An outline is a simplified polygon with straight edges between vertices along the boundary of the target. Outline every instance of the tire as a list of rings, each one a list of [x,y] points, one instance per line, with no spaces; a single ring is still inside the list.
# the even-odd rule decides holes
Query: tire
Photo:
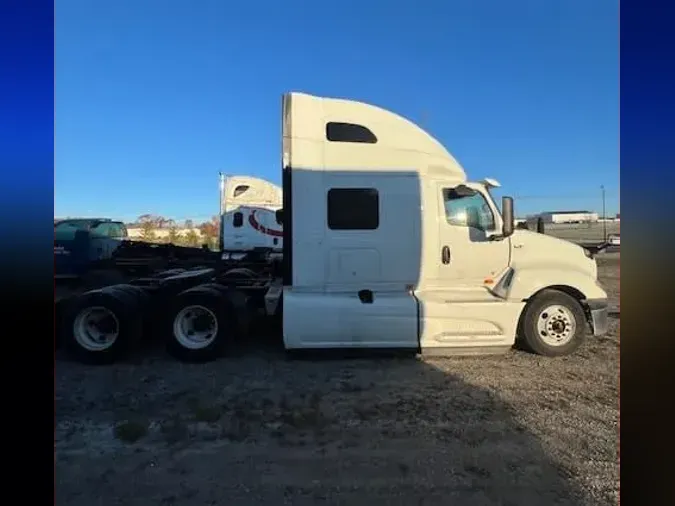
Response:
[[[144,342],[152,341],[156,338],[157,326],[154,324],[156,320],[153,314],[154,307],[151,307],[152,301],[150,293],[141,286],[128,284],[119,284],[108,288],[123,294],[123,296],[128,297],[128,303],[139,316],[142,328],[140,340]]]
[[[250,333],[254,311],[252,309],[253,299],[242,292],[231,288],[217,282],[202,284],[197,288],[201,290],[206,289],[215,290],[227,299],[236,318],[236,322],[232,322],[236,325],[236,330],[235,339],[247,337]]]
[[[247,280],[256,278],[256,273],[252,270],[248,268],[243,267],[241,268],[233,268],[226,271],[220,275],[220,279],[224,282],[230,282],[238,280]]]
[[[231,289],[226,292],[226,296],[236,315],[237,338],[240,339],[248,337],[251,332],[252,323],[254,312],[252,308],[253,298],[248,296],[241,291],[233,290]]]
[[[127,357],[134,348],[141,336],[141,318],[131,295],[117,290],[113,287],[87,292],[72,302],[63,320],[63,345],[71,356],[80,362],[95,365],[110,364]],[[100,334],[107,334],[108,338],[104,339]],[[90,326],[89,322],[99,323]],[[98,342],[94,335],[99,334]]]
[[[527,305],[520,319],[518,332],[519,342],[526,350],[543,356],[554,357],[569,355],[578,349],[584,341],[586,332],[586,318],[583,308],[577,300],[566,293],[555,290],[544,290],[535,296]]]
[[[145,307],[149,301],[150,297],[146,290],[141,287],[136,285],[126,284],[119,284],[111,287],[112,289],[126,293],[132,297],[133,297],[135,303],[138,307],[140,309]]]
[[[213,361],[224,355],[228,349],[235,341],[237,333],[236,315],[233,306],[223,292],[212,286],[199,286],[180,293],[171,302],[167,320],[167,334],[166,348],[168,353],[174,358],[182,362],[191,363],[201,363]],[[206,329],[195,329],[192,322],[196,321],[195,312],[197,317],[202,318],[205,322]],[[193,333],[202,334],[201,339],[196,339],[189,334]]]
[[[214,290],[221,294],[225,296],[230,289],[228,287],[217,282],[209,282],[211,283],[206,283],[194,288],[201,291],[204,290],[209,290],[213,291]]]

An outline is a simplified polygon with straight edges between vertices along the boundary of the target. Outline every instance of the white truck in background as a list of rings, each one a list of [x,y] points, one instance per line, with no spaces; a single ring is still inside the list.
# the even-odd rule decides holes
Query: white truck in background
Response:
[[[282,188],[270,182],[259,178],[248,176],[228,176],[220,174],[220,238],[221,250],[228,253],[236,253],[249,251],[258,248],[281,252],[283,244],[283,234],[281,225],[276,221],[276,211],[282,207]]]
[[[187,362],[209,361],[227,353],[230,344],[244,337],[249,323],[259,311],[277,320],[285,349],[398,348],[431,355],[499,353],[518,345],[541,355],[558,356],[572,353],[583,341],[588,325],[595,336],[607,332],[607,294],[597,281],[597,266],[592,252],[570,242],[524,230],[514,230],[513,199],[504,196],[500,210],[489,192],[497,181],[468,182],[464,169],[438,141],[412,122],[384,109],[356,101],[287,93],[282,99],[282,208],[276,211],[275,223],[283,223],[282,242],[273,243],[282,248],[282,266],[278,275],[249,274],[247,279],[225,280],[217,268],[188,271],[130,285],[113,286],[80,299],[66,320],[66,341],[81,360],[98,363],[112,362],[127,353],[139,336],[139,326],[129,323],[156,317],[170,355]],[[224,205],[223,238],[227,238],[229,217],[244,207],[258,208],[259,202],[229,201],[237,187],[248,183],[233,180]],[[159,296],[158,314],[148,312],[148,304],[121,303],[133,290]],[[100,314],[88,321],[85,313],[95,306]],[[110,314],[101,318],[102,308]]]

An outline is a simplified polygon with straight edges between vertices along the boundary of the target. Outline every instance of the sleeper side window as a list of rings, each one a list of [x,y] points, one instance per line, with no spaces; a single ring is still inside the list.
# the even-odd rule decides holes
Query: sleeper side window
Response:
[[[372,188],[333,188],[328,191],[327,198],[327,215],[328,227],[332,230],[376,230],[379,226],[379,194],[377,190]]]

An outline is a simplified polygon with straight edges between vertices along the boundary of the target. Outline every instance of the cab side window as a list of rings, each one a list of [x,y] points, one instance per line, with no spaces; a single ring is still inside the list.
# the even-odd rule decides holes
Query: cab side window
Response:
[[[113,228],[111,237],[113,237],[117,239],[126,239],[128,235],[126,228],[123,224],[119,223],[115,224]]]
[[[481,193],[477,192],[471,195],[466,195],[465,192],[458,192],[453,189],[445,189],[443,193],[446,218],[449,224],[456,226],[463,226],[472,228],[483,231],[493,231],[495,228],[495,219],[492,210],[484,197]]]
[[[118,239],[122,239],[126,236],[124,227],[117,223],[101,223],[91,231],[93,237],[104,237]]]
[[[55,240],[70,240],[74,239],[76,232],[81,229],[75,225],[71,223],[61,223],[54,226]]]

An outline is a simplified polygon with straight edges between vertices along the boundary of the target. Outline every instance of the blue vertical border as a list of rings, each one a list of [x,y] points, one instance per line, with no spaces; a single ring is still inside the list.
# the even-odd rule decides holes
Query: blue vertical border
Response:
[[[672,2],[627,0],[621,2],[621,88],[621,200],[623,242],[621,280],[623,311],[621,353],[621,447],[621,504],[659,504],[674,503],[672,477],[669,473],[672,451],[672,418],[665,406],[672,401],[672,377],[675,338],[669,324],[673,309],[671,248],[674,210],[675,137],[675,7]]]
[[[0,3],[0,166],[2,197],[0,201],[0,241],[2,254],[3,324],[0,330],[3,338],[5,363],[3,381],[5,386],[4,413],[5,434],[13,443],[26,445],[12,451],[14,465],[9,467],[5,482],[17,484],[31,475],[32,486],[22,488],[22,500],[50,504],[54,501],[54,435],[53,258],[54,119],[54,2],[49,0],[5,0]]]
[[[0,118],[0,161],[3,195],[0,201],[0,229],[3,239],[4,265],[11,264],[22,269],[5,270],[5,274],[24,284],[28,281],[43,284],[42,280],[46,275],[48,284],[53,265],[54,115],[54,2],[46,0],[7,0],[0,3]]]

